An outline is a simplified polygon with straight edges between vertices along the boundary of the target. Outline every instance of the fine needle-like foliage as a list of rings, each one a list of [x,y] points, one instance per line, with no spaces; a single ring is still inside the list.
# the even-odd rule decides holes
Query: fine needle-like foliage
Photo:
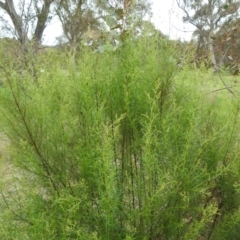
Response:
[[[37,85],[28,71],[20,72],[12,65],[1,60],[1,74],[3,83],[0,89],[1,133],[9,150],[1,156],[0,239],[62,239],[111,240],[204,239],[239,239],[240,235],[238,230],[240,226],[239,209],[240,204],[239,191],[239,127],[238,100],[225,94],[220,94],[213,97],[192,84],[194,73],[185,67],[179,74],[176,64],[177,52],[169,41],[152,36],[127,41],[115,51],[98,53],[85,48],[72,67],[65,55],[56,51],[50,51],[38,59],[36,65],[39,72]]]

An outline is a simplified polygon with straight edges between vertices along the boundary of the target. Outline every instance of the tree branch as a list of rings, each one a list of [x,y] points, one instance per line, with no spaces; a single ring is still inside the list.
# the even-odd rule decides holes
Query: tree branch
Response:
[[[39,43],[41,41],[43,34],[44,31],[46,27],[46,22],[47,22],[50,11],[50,6],[53,2],[55,0],[45,0],[43,4],[42,9],[39,15],[38,16],[37,23],[35,31],[34,36],[35,41]]]
[[[0,3],[0,7],[4,10],[6,11],[6,3],[3,3],[1,0]]]

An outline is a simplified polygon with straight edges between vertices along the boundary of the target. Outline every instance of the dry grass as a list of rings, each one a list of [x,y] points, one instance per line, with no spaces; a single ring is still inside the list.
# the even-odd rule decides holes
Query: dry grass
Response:
[[[10,141],[5,134],[1,133],[0,134],[0,175],[1,181],[4,181],[10,178],[13,172],[12,171],[14,170],[10,163]]]
[[[8,149],[9,151],[10,142],[6,135],[2,133],[0,133],[0,155],[1,159],[7,158],[9,156],[9,152]]]
[[[11,162],[12,157],[11,152],[11,146],[10,141],[7,137],[7,136],[2,133],[0,135],[0,190],[2,194],[6,192],[14,192],[19,188],[20,184],[21,181],[19,181],[23,176],[22,171],[13,165]]]

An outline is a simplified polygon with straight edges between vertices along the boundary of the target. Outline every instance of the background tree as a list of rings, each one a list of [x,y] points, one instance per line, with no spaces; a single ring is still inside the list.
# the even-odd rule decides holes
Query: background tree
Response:
[[[239,11],[240,5],[239,1],[235,0],[227,2],[220,0],[212,0],[202,1],[196,0],[192,1],[184,0],[176,0],[179,7],[183,10],[184,14],[183,20],[195,26],[196,30],[195,35],[199,36],[198,37],[198,46],[204,45],[204,47],[208,49],[211,55],[212,64],[213,64],[215,71],[218,71],[221,64],[221,59],[218,58],[214,48],[213,36],[219,28],[227,22],[233,19],[237,16]]]
[[[50,7],[55,0],[40,0],[42,1],[32,0],[28,1],[22,0],[17,1],[9,0],[4,1],[0,1],[0,9],[4,11],[7,16],[8,16],[9,20],[3,20],[5,16],[1,18],[3,26],[10,34],[15,36],[20,46],[20,52],[18,46],[17,49],[15,62],[18,69],[21,73],[25,69],[30,73],[36,83],[38,82],[38,70],[36,66],[37,56],[37,52],[42,41],[44,31],[46,27],[52,16]]]
[[[141,0],[137,1],[131,0],[96,0],[96,4],[98,8],[98,13],[102,18],[104,20],[105,24],[111,31],[110,31],[114,41],[115,38],[118,38],[119,41],[124,42],[125,37],[129,34],[129,30],[136,34],[139,30],[139,27],[141,27],[146,19],[144,19],[147,15],[151,15],[151,5],[149,1],[145,1]]]
[[[214,36],[214,44],[216,51],[220,53],[222,56],[222,58],[224,66],[228,68],[232,74],[238,74],[240,70],[239,65],[240,67],[240,40],[239,42],[240,34],[240,19],[238,18],[225,24],[220,28]]]
[[[46,27],[47,23],[51,19],[50,13],[50,9],[51,5],[55,0],[43,0],[39,1],[35,0],[32,0],[26,3],[26,1],[22,0],[18,2],[18,6],[14,4],[13,0],[8,0],[4,2],[0,0],[0,7],[9,17],[13,25],[13,29],[11,29],[11,25],[8,21],[4,21],[4,25],[8,30],[12,30],[11,33],[15,33],[16,38],[18,39],[24,52],[28,52],[28,46],[29,42],[34,41],[37,45],[41,43],[43,37],[43,33]]]
[[[90,29],[97,30],[100,24],[99,19],[95,15],[93,5],[88,2],[90,1],[84,0],[72,0],[68,1],[62,0],[58,0],[56,6],[55,11],[61,23],[64,35],[71,47],[71,54],[75,57],[77,47],[79,43],[83,38],[85,33]]]
[[[61,22],[64,35],[71,47],[73,56],[76,54],[76,49],[82,39],[85,39],[88,46],[90,45],[102,53],[106,48],[113,49],[122,44],[130,31],[135,35],[140,33],[145,27],[143,27],[145,21],[144,17],[150,13],[150,2],[141,0],[137,2],[124,0],[111,0],[107,1],[101,0],[92,1],[82,0],[74,0],[68,1],[60,0],[56,2],[56,13]]]

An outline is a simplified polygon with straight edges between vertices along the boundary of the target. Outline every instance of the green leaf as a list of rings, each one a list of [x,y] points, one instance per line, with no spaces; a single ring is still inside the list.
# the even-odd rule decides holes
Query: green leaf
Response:
[[[222,7],[225,9],[225,10],[229,8],[229,5],[227,4]]]
[[[120,24],[115,25],[117,26],[111,27],[111,30],[120,29],[121,29],[122,25]]]
[[[117,9],[115,11],[116,15],[117,13],[118,18],[122,19],[124,15],[124,10],[121,8]]]

